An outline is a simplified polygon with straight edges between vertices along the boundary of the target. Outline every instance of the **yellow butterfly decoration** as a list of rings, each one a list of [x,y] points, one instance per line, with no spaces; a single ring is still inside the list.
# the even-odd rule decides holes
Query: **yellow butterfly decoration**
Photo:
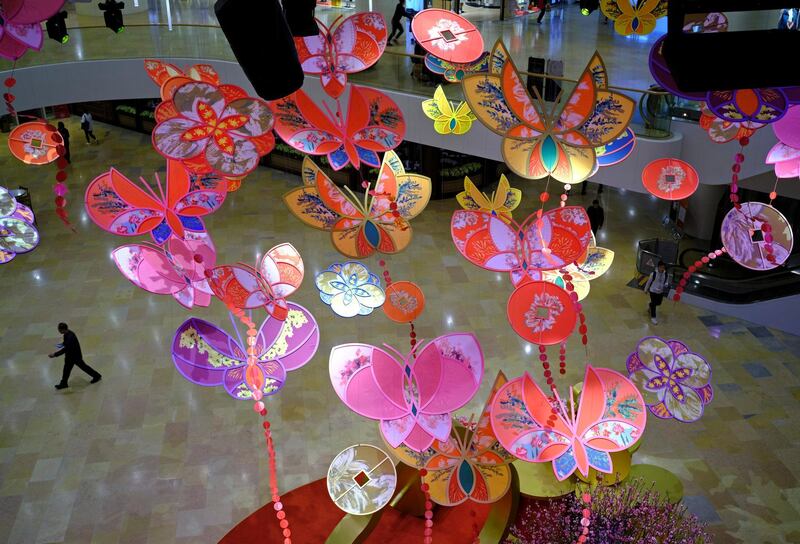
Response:
[[[655,28],[657,19],[667,15],[667,0],[601,0],[600,4],[601,10],[605,16],[614,21],[615,30],[618,34],[625,35],[635,34],[640,35],[650,34]]]
[[[465,190],[456,196],[458,202],[465,210],[476,210],[489,213],[498,217],[508,224],[512,218],[512,211],[518,207],[522,198],[522,191],[511,187],[505,175],[501,175],[497,189],[490,197],[480,191],[469,178],[465,176],[464,185]]]
[[[469,131],[476,117],[466,102],[460,102],[454,109],[452,104],[447,98],[440,84],[435,91],[433,99],[426,100],[422,102],[422,108],[425,115],[434,121],[434,129],[440,134],[444,135],[449,134],[462,135]]]
[[[488,73],[468,75],[462,81],[465,98],[478,120],[492,131],[502,136],[502,152],[505,163],[517,174],[527,179],[538,179],[550,176],[563,183],[579,183],[591,175],[597,163],[595,148],[610,143],[625,131],[634,112],[635,102],[629,97],[609,90],[607,74],[604,63],[597,52],[593,55],[572,91],[552,106],[546,104],[534,87],[534,97],[529,94],[519,73],[503,43],[499,39],[493,48]]]

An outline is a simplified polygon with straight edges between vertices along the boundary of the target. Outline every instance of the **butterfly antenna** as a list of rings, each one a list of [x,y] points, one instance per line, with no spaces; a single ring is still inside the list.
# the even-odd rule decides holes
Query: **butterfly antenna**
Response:
[[[159,200],[160,200],[144,177],[140,176],[140,182],[143,187],[154,199]]]
[[[243,343],[239,328],[239,325],[233,313],[229,311],[229,316],[231,320],[233,328],[240,346],[246,351],[247,347],[246,343]]]
[[[159,174],[156,171],[155,176],[155,177],[157,185],[159,192],[161,195],[161,200],[166,203],[167,202],[166,198],[160,178]]]
[[[337,111],[335,115],[334,114],[326,101],[321,102],[327,112],[330,119],[339,127],[341,126],[340,116],[340,108],[338,98],[337,101]]]
[[[558,393],[557,388],[553,387],[551,390],[555,397],[558,403],[563,417],[571,424],[572,421],[570,417],[565,404]]]
[[[350,198],[351,203],[357,208],[359,208],[359,210],[366,219],[367,213],[367,209],[365,205],[361,203],[361,201],[348,186],[344,185],[343,188]],[[368,196],[368,187],[366,193],[365,197]]]
[[[394,360],[403,366],[404,366],[404,363],[399,363],[399,361],[405,361],[406,357],[395,348],[387,343],[383,343],[383,347],[387,349],[389,351],[397,355],[397,359]]]

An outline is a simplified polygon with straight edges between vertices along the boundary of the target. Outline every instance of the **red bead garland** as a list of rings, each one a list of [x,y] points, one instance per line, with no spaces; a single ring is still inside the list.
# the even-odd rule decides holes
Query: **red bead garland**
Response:
[[[559,350],[559,373],[563,376],[566,372],[566,343],[561,342]]]
[[[254,401],[253,409],[265,419],[262,423],[269,459],[269,478],[270,492],[273,505],[284,539],[283,544],[291,544],[291,532],[286,514],[282,503],[277,484],[277,464],[273,438],[271,432],[271,425],[267,418],[268,412],[262,400],[263,396],[263,376],[257,368],[257,357],[256,348],[258,332],[254,321],[241,309],[235,307],[227,301],[224,301],[229,309],[247,328],[247,369],[245,373],[245,380],[252,393]]]
[[[474,509],[470,509],[470,516],[472,521],[473,537],[473,544],[480,544],[480,528],[477,522],[477,513]]]
[[[749,137],[745,136],[739,139],[740,149],[734,157],[734,163],[731,168],[732,172],[730,190],[730,200],[736,209],[740,209],[741,205],[739,201],[738,190],[739,173],[741,172],[741,165],[744,161],[745,157],[743,152],[745,147],[749,144]]]
[[[583,544],[588,541],[588,537],[590,522],[591,511],[589,507],[591,500],[589,493],[584,493],[582,496],[582,500],[585,506],[582,511],[582,518],[580,522],[581,526],[581,533],[577,539],[575,544]]]
[[[704,265],[726,252],[728,251],[724,248],[710,252],[705,256],[700,259],[696,260],[694,264],[688,267],[686,271],[683,274],[673,296],[673,301],[679,301],[691,275]]]
[[[423,540],[424,544],[432,544],[433,540],[432,536],[433,532],[433,504],[430,497],[429,488],[429,484],[424,482],[424,478],[427,474],[427,470],[423,468],[419,471],[421,479],[421,490],[425,498],[425,511],[424,515],[425,519],[424,539]]]

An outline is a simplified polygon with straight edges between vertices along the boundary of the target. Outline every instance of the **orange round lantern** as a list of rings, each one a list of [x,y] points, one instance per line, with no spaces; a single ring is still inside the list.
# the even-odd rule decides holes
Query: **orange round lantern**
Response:
[[[402,323],[408,323],[413,321],[423,312],[425,304],[425,298],[421,289],[414,283],[407,281],[398,281],[390,284],[385,291],[386,298],[383,306],[383,310],[387,317],[394,321]]]
[[[550,282],[542,281],[532,281],[522,285],[515,290],[510,297],[507,306],[507,316],[514,331],[526,341],[539,345],[552,345],[562,342],[571,334],[575,326],[577,317],[575,303],[567,291]]]
[[[52,125],[41,121],[34,121],[21,124],[13,129],[9,135],[8,144],[11,154],[24,163],[36,165],[49,164],[59,158],[58,147],[63,145],[62,137]]]
[[[699,177],[695,169],[689,164],[682,160],[670,158],[661,158],[650,163],[642,170],[642,181],[646,190],[653,195],[664,200],[681,200],[690,196],[695,192],[699,184]]]

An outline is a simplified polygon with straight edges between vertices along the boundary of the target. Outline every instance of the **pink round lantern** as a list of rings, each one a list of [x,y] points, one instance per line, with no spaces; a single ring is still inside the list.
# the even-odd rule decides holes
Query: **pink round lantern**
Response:
[[[642,170],[642,183],[647,191],[657,197],[666,200],[681,200],[690,196],[695,192],[699,184],[699,177],[695,169],[689,164],[682,160],[670,158],[662,158],[651,162]]]

